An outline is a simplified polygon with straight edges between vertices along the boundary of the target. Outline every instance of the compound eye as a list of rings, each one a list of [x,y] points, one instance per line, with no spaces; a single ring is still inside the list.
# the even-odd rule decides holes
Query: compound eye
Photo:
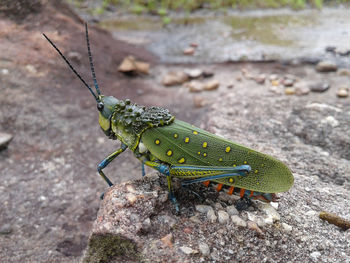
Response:
[[[104,107],[104,106],[103,102],[99,102],[97,105],[97,109],[100,111],[102,111]]]

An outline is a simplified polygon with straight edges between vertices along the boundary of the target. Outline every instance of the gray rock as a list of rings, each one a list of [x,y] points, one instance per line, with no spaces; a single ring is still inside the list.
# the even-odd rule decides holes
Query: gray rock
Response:
[[[248,226],[247,225],[246,221],[245,221],[237,215],[233,215],[232,217],[231,215],[231,219],[234,224],[238,226],[244,227]]]
[[[193,79],[198,78],[202,76],[203,72],[201,69],[187,69],[189,70],[185,70],[185,72],[188,76],[188,77]]]
[[[314,83],[310,85],[310,90],[313,92],[323,92],[327,91],[330,87],[330,84],[326,82],[317,82],[319,83]]]
[[[341,86],[343,87],[339,87],[337,91],[337,93],[336,93],[339,98],[345,98],[349,96],[349,88],[346,86]]]
[[[219,223],[223,224],[227,222],[228,222],[229,218],[229,214],[226,212],[222,210],[219,210],[218,213],[218,219]]]
[[[316,70],[319,72],[332,72],[337,71],[337,65],[334,63],[330,61],[323,61],[319,62],[316,66]]]
[[[187,81],[188,79],[188,75],[181,71],[172,71],[168,73],[163,77],[162,82],[163,85],[168,87],[173,86],[180,85]]]
[[[11,234],[13,230],[11,225],[9,224],[5,224],[1,226],[0,227],[0,235],[6,235]]]
[[[204,242],[200,242],[199,245],[199,251],[203,254],[201,255],[208,256],[210,254],[210,250],[209,246],[205,243]]]
[[[1,133],[0,131],[0,150],[5,149],[11,141],[13,138],[14,137],[10,134],[6,133]]]
[[[207,205],[197,205],[195,206],[196,210],[197,211],[201,213],[206,213],[211,210],[213,210],[213,208],[211,206]]]
[[[292,226],[288,225],[288,224],[283,222],[282,225],[283,229],[287,232],[291,232],[293,228]]]
[[[239,213],[238,211],[234,205],[230,205],[232,206],[228,206],[227,205],[226,210],[229,215],[238,215]]]
[[[180,246],[180,250],[184,253],[188,255],[193,254],[197,254],[198,252],[197,250],[193,250],[192,248],[186,246],[182,246],[181,248]]]
[[[213,223],[216,222],[217,218],[217,216],[215,214],[214,210],[208,210],[207,215],[208,220]]]

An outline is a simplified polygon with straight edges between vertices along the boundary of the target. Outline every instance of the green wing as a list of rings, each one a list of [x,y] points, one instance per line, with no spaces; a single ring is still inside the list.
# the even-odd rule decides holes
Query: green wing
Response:
[[[197,165],[204,166],[237,166],[246,164],[251,166],[252,170],[248,176],[244,177],[235,177],[234,183],[230,183],[224,179],[215,181],[218,182],[250,190],[268,193],[274,193],[286,191],[293,185],[294,178],[287,166],[280,161],[269,156],[232,142],[221,137],[215,135],[182,121],[176,120],[171,124],[166,126],[148,129],[141,135],[141,140],[153,156],[165,163],[180,166],[189,165],[193,166]]]

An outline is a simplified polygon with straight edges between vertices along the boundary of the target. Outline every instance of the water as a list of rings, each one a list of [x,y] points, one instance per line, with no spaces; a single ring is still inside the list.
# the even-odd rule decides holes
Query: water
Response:
[[[285,9],[281,10],[271,10],[249,11],[242,12],[234,11],[223,14],[216,14],[212,13],[191,15],[187,18],[181,17],[173,17],[171,25],[163,27],[159,18],[151,16],[147,17],[143,16],[124,20],[110,18],[101,22],[102,26],[112,31],[115,37],[131,43],[144,45],[158,56],[162,62],[177,63],[205,63],[248,60],[253,61],[276,60],[308,60],[327,59],[336,60],[338,64],[349,65],[349,57],[335,57],[325,51],[326,47],[332,46],[342,50],[350,50],[350,8],[325,8],[321,10],[312,10],[294,11]],[[198,48],[193,56],[185,56],[182,51],[192,43],[198,43]]]

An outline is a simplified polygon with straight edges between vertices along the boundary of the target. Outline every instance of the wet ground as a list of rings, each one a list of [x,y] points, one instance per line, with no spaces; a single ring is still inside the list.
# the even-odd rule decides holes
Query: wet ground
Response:
[[[85,79],[90,80],[90,71],[87,57],[82,21],[65,6],[49,4],[42,11],[33,14],[20,22],[0,16],[0,78],[1,82],[0,111],[0,130],[15,135],[8,149],[0,152],[0,171],[1,176],[0,195],[1,206],[0,221],[0,257],[5,262],[73,262],[79,260],[84,248],[99,206],[99,194],[105,190],[105,184],[97,174],[96,165],[120,145],[105,138],[98,126],[95,102],[89,93],[76,78],[40,34],[44,31],[68,56]],[[214,57],[210,54],[228,54],[230,49],[221,49],[204,56],[205,39],[191,39],[189,35],[192,27],[187,31],[182,25],[183,39],[174,33],[172,41],[165,42],[165,30],[182,30],[174,29],[163,29],[151,35],[153,40],[163,39],[164,45],[174,45],[161,49],[161,41],[136,46],[113,39],[109,34],[97,27],[90,26],[90,38],[97,76],[103,93],[121,98],[129,98],[140,104],[167,107],[180,119],[205,127],[207,118],[211,111],[210,105],[229,93],[244,97],[243,88],[266,95],[266,88],[260,89],[256,82],[242,77],[242,70],[251,74],[292,74],[303,80],[312,81],[329,81],[332,85],[328,93],[308,95],[311,101],[315,97],[320,101],[331,100],[333,104],[349,104],[349,99],[340,100],[335,95],[338,85],[349,85],[348,76],[340,76],[336,73],[322,74],[315,72],[314,66],[287,66],[276,63],[163,64],[159,61],[175,62],[176,56],[199,62]],[[165,88],[161,83],[161,78],[171,70],[182,70],[186,68],[199,68],[211,70],[221,83],[219,89],[198,94],[190,93],[186,87]],[[141,176],[140,166],[130,152],[126,152],[105,170],[116,183]],[[152,64],[150,74],[145,76],[127,76],[116,71],[120,62],[128,53]],[[199,42],[198,56],[182,57],[182,49],[191,41]],[[199,96],[207,100],[207,107],[194,108],[194,99]],[[117,35],[130,40],[141,32],[125,32]],[[158,58],[143,47],[160,51]],[[278,96],[289,98],[282,92]],[[209,45],[207,51],[216,45]],[[240,88],[236,94],[235,86]]]

